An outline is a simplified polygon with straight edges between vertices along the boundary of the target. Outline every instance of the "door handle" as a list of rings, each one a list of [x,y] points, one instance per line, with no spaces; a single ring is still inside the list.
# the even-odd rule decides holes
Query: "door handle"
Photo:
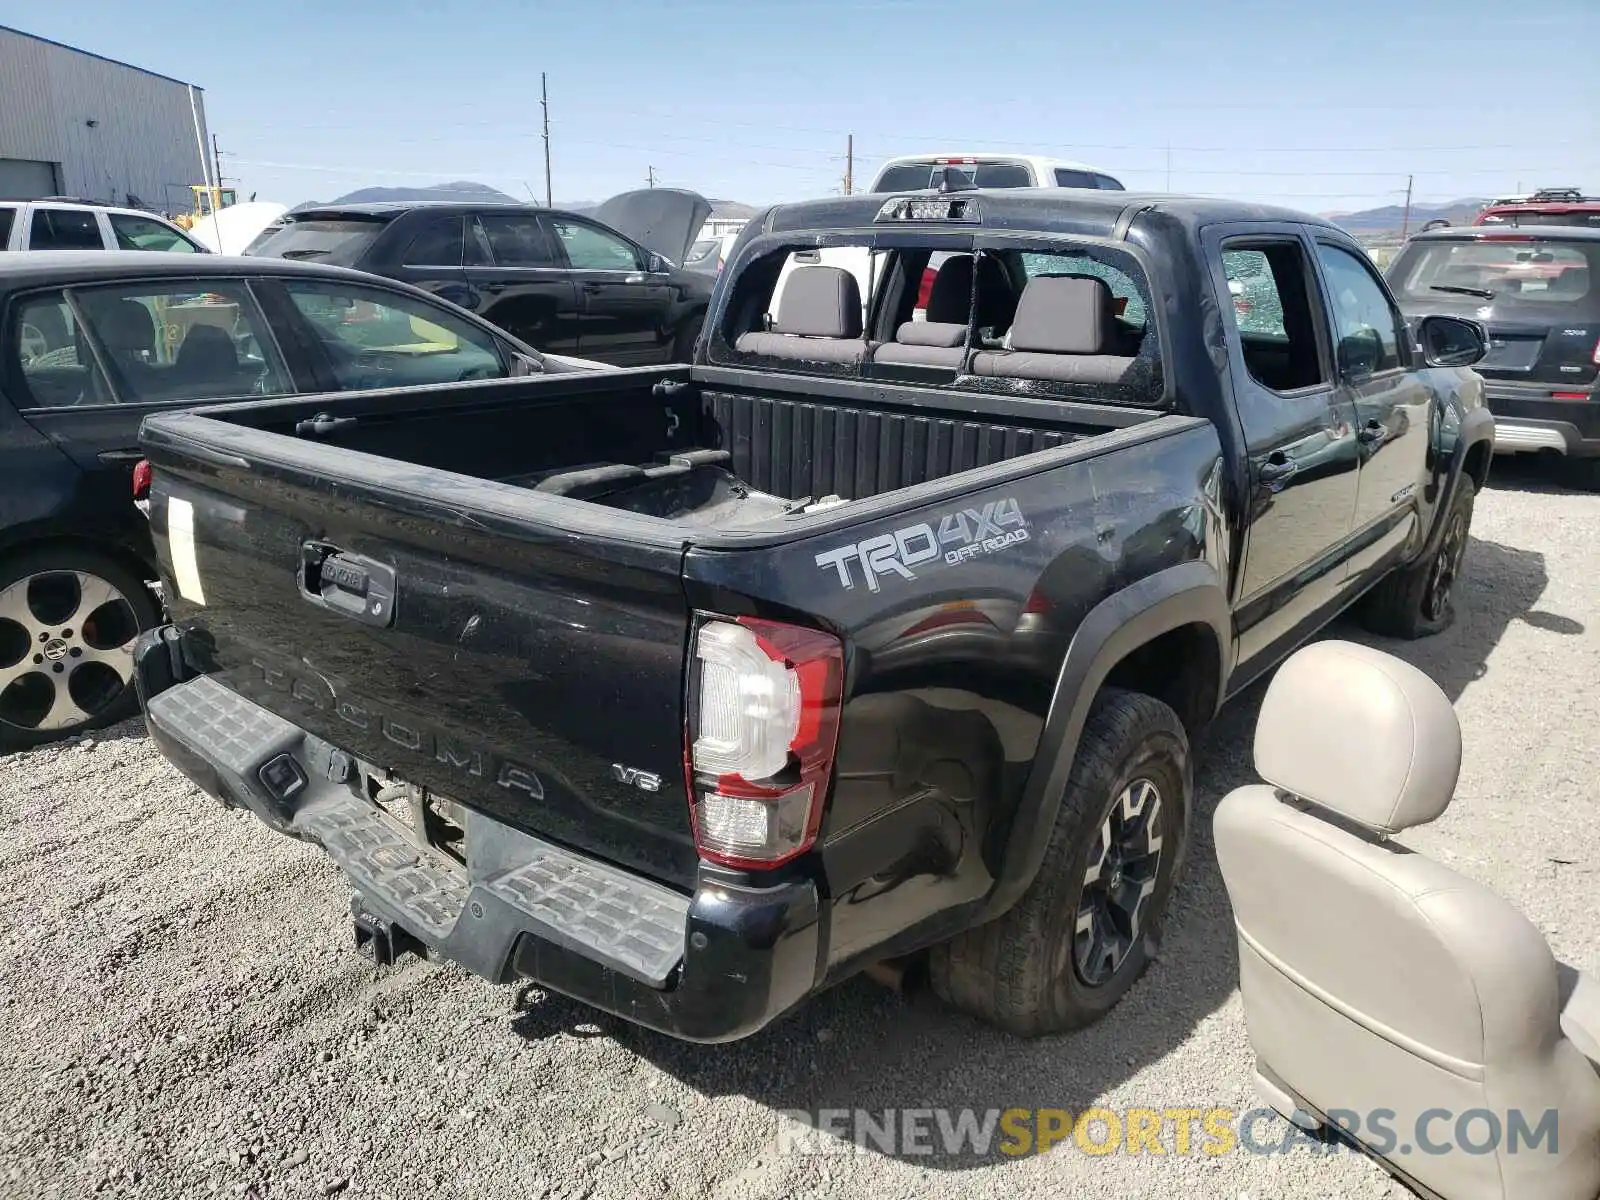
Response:
[[[625,276],[624,282],[630,284],[640,284],[646,281],[646,274],[637,273],[631,273]]]
[[[1297,472],[1299,468],[1296,461],[1286,457],[1278,459],[1269,459],[1261,464],[1258,471],[1259,478],[1263,483],[1276,484],[1285,481]]]
[[[588,294],[596,294],[602,291],[603,285],[599,282],[585,282],[582,286],[583,291]]]
[[[1364,445],[1370,445],[1380,443],[1388,437],[1388,430],[1376,420],[1371,420],[1357,432],[1357,440]]]
[[[302,596],[311,603],[373,626],[388,627],[393,623],[397,580],[394,568],[367,557],[347,553],[328,543],[309,541],[302,545],[298,580]]]

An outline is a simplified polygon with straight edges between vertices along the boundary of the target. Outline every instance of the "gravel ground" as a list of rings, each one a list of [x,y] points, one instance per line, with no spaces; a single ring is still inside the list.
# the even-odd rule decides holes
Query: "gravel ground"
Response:
[[[919,996],[902,997],[863,980],[836,989],[756,1038],[725,1047],[694,1047],[644,1032],[533,988],[492,987],[455,968],[416,962],[381,974],[348,946],[347,892],[320,854],[211,803],[158,757],[135,722],[83,742],[0,759],[0,1003],[7,1035],[0,1059],[0,1196],[243,1196],[676,1197],[977,1196],[1359,1198],[1403,1195],[1377,1168],[1348,1154],[1086,1155],[1070,1144],[1030,1157],[813,1156],[776,1153],[777,1110],[824,1107],[1254,1107],[1229,913],[1209,840],[1209,812],[1223,792],[1245,780],[1259,688],[1226,712],[1199,750],[1202,821],[1163,957],[1108,1020],[1077,1037],[1012,1042]],[[1599,497],[1545,489],[1532,474],[1497,468],[1497,482],[1479,501],[1458,623],[1442,637],[1392,648],[1429,671],[1455,699],[1468,747],[1457,802],[1441,820],[1406,839],[1498,890],[1530,915],[1566,959],[1600,968],[1600,823],[1591,814],[1600,710]],[[1275,1143],[1287,1127],[1260,1126],[1257,1140]]]

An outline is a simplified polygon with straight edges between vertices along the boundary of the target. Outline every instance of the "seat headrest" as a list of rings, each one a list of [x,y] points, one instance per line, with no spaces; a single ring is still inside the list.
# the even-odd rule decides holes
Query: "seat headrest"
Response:
[[[1077,275],[1035,276],[1024,288],[1010,332],[1010,349],[1017,351],[1066,354],[1097,355],[1108,353],[1114,336],[1115,298],[1106,282],[1098,277]]]
[[[1269,784],[1385,835],[1432,821],[1442,814],[1453,796],[1461,763],[1461,728],[1448,698],[1423,672],[1393,656],[1355,643],[1332,640],[1311,643],[1288,658],[1270,683],[1257,722],[1253,753],[1257,773]]]
[[[215,370],[236,368],[239,364],[236,344],[227,331],[212,325],[196,325],[189,330],[178,350],[175,365],[181,369]]]
[[[853,274],[843,268],[816,265],[797,267],[786,280],[773,328],[778,333],[812,337],[854,339],[862,335],[862,313],[859,286]]]
[[[97,299],[86,304],[95,330],[109,349],[117,353],[151,351],[154,347],[156,330],[154,321],[148,308],[137,300],[123,297],[111,299]]]
[[[950,257],[939,267],[929,294],[925,318],[930,322],[966,325],[971,307],[974,260],[970,253]]]

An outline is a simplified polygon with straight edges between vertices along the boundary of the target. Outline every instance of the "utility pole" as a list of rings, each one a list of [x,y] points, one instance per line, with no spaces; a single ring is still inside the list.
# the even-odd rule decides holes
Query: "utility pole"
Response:
[[[213,212],[220,201],[220,191],[222,180],[220,168],[220,159],[221,153],[218,142],[218,136],[214,131],[211,136],[213,155],[213,172],[215,183],[219,191],[219,194],[213,197]]]
[[[546,208],[553,208],[550,161],[548,98],[545,73],[541,71],[541,105],[543,112],[543,133],[546,185]]]
[[[653,166],[647,166],[647,183],[650,188],[653,188],[655,180]]]
[[[853,133],[847,135],[847,142],[846,165],[844,181],[844,193],[848,195],[852,194],[853,186]]]
[[[1401,239],[1403,243],[1407,239],[1409,226],[1409,218],[1412,201],[1412,193],[1414,177],[1408,176]]]

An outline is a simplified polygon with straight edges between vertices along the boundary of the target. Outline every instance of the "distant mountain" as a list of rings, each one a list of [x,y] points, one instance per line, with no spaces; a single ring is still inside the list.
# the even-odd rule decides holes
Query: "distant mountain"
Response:
[[[338,197],[332,202],[345,204],[391,202],[430,201],[486,202],[493,203],[518,203],[516,198],[492,187],[469,181],[457,181],[424,187],[372,187],[360,189]]]
[[[1387,205],[1382,207],[1352,212],[1323,214],[1356,237],[1371,237],[1391,234],[1398,236],[1406,221],[1405,208],[1400,205]],[[1413,232],[1429,221],[1442,218],[1452,225],[1469,225],[1488,200],[1471,198],[1455,200],[1441,205],[1413,204],[1410,211],[1409,228]]]

